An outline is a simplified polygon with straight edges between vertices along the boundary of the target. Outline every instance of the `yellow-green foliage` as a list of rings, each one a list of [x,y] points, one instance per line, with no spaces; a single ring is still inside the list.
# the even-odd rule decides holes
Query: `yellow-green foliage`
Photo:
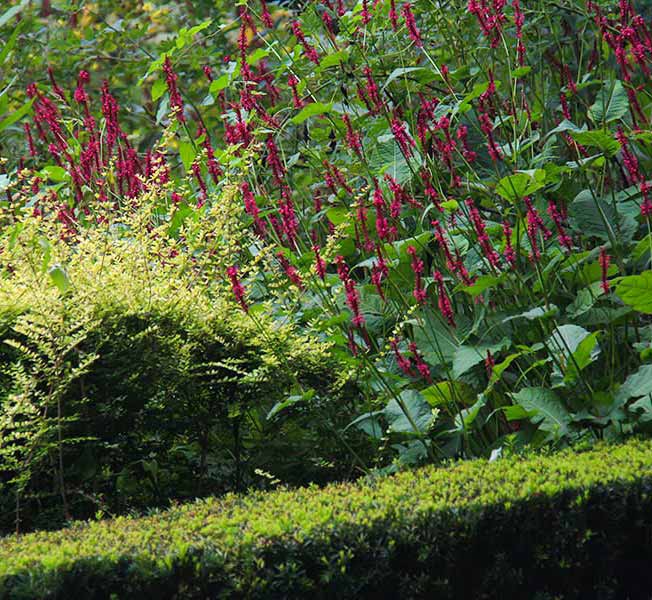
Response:
[[[276,598],[280,597],[359,598],[480,598],[534,597],[536,591],[558,598],[589,597],[585,593],[603,589],[605,598],[626,598],[626,591],[649,582],[649,570],[629,574],[627,559],[632,556],[646,565],[652,554],[644,529],[652,524],[652,444],[635,440],[621,446],[600,446],[584,452],[566,451],[554,456],[466,462],[443,470],[430,467],[363,483],[252,494],[195,502],[146,519],[121,518],[108,522],[79,524],[62,531],[5,538],[0,544],[0,592],[11,598],[102,598],[114,593],[119,597],[195,598],[214,597]]]
[[[217,244],[230,220],[216,209],[210,220],[185,228],[186,244],[162,236],[146,206],[122,225],[81,230],[73,241],[60,238],[47,222],[27,218],[6,237],[1,259],[5,268],[0,279],[0,331],[4,343],[0,347],[0,513],[7,515],[13,509],[28,526],[53,526],[69,515],[88,516],[99,510],[112,512],[166,502],[171,497],[183,498],[248,485],[255,467],[269,471],[279,453],[285,462],[302,446],[314,446],[313,440],[294,429],[292,438],[265,421],[267,413],[288,395],[312,390],[334,399],[349,375],[339,371],[328,344],[298,333],[290,323],[274,320],[263,311],[246,316],[235,303],[222,276],[231,246]],[[201,261],[193,260],[194,250],[211,238],[216,250]],[[32,506],[22,507],[19,497],[26,494],[32,497]],[[0,517],[0,531],[15,518]],[[290,480],[281,470],[272,474]],[[220,464],[209,472],[208,462]],[[289,450],[298,437],[302,443]]]

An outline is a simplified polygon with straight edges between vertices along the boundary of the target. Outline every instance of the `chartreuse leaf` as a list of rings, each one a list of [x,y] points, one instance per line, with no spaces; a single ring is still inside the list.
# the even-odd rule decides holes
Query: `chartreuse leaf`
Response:
[[[179,144],[179,151],[182,162],[186,171],[189,171],[193,162],[195,158],[195,150],[191,142],[181,141]]]
[[[166,82],[164,78],[158,78],[154,83],[152,87],[151,93],[152,101],[157,101],[167,90],[167,86]]]
[[[616,293],[623,302],[638,311],[647,314],[652,314],[652,271],[648,270],[638,275],[627,276],[620,279],[617,284],[616,289]]]
[[[59,290],[61,294],[66,293],[71,286],[69,278],[66,272],[63,267],[59,265],[55,265],[47,271],[52,281]]]

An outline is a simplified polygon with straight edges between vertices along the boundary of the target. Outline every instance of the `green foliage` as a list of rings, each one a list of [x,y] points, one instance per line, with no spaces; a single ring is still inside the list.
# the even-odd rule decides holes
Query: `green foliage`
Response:
[[[7,370],[0,396],[0,500],[3,528],[52,527],[73,516],[85,517],[167,504],[170,499],[180,499],[254,486],[266,487],[268,479],[299,483],[346,475],[353,466],[339,434],[333,437],[333,427],[347,424],[337,413],[337,402],[344,392],[353,403],[356,391],[347,370],[341,371],[329,345],[297,333],[291,325],[276,323],[262,314],[250,319],[234,318],[234,306],[218,294],[210,294],[182,264],[156,263],[159,244],[132,226],[131,233],[138,237],[107,244],[102,235],[90,233],[71,254],[65,243],[39,244],[39,224],[28,223],[4,250],[13,267],[11,276],[0,279],[0,313],[4,343],[0,350],[0,362]],[[307,398],[301,407],[291,407],[272,418],[269,414],[292,390],[302,391]]]
[[[593,449],[524,459],[513,456],[490,462],[481,459],[443,469],[426,468],[368,482],[237,496],[197,502],[142,519],[122,518],[103,523],[79,524],[58,532],[7,537],[0,543],[0,595],[13,598],[120,597],[193,598],[334,598],[477,598],[536,597],[569,599],[590,597],[613,598],[639,597],[639,590],[650,590],[650,571],[642,568],[652,557],[648,534],[651,524],[652,448],[648,442],[632,441],[622,446],[601,445]]]

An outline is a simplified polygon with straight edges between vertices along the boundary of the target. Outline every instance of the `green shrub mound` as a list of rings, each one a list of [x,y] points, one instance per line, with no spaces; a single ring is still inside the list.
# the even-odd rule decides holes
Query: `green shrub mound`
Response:
[[[5,598],[421,598],[645,598],[652,588],[650,529],[652,522],[652,443],[633,441],[621,446],[601,446],[579,453],[566,451],[554,456],[470,461],[448,469],[425,468],[359,484],[343,484],[204,500],[149,517],[74,525],[70,529],[5,538],[0,544],[0,597]]]

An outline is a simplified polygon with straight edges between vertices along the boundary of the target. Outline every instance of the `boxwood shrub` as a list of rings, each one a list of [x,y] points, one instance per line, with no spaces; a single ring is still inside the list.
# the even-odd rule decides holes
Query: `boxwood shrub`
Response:
[[[78,524],[64,530],[4,538],[0,543],[0,596],[4,598],[583,598],[649,598],[652,585],[650,530],[652,523],[652,443],[635,440],[620,446],[599,445],[581,452],[565,451],[556,455],[471,461],[440,469],[429,467],[388,477],[355,483],[227,496],[220,499],[203,500],[148,517]]]

